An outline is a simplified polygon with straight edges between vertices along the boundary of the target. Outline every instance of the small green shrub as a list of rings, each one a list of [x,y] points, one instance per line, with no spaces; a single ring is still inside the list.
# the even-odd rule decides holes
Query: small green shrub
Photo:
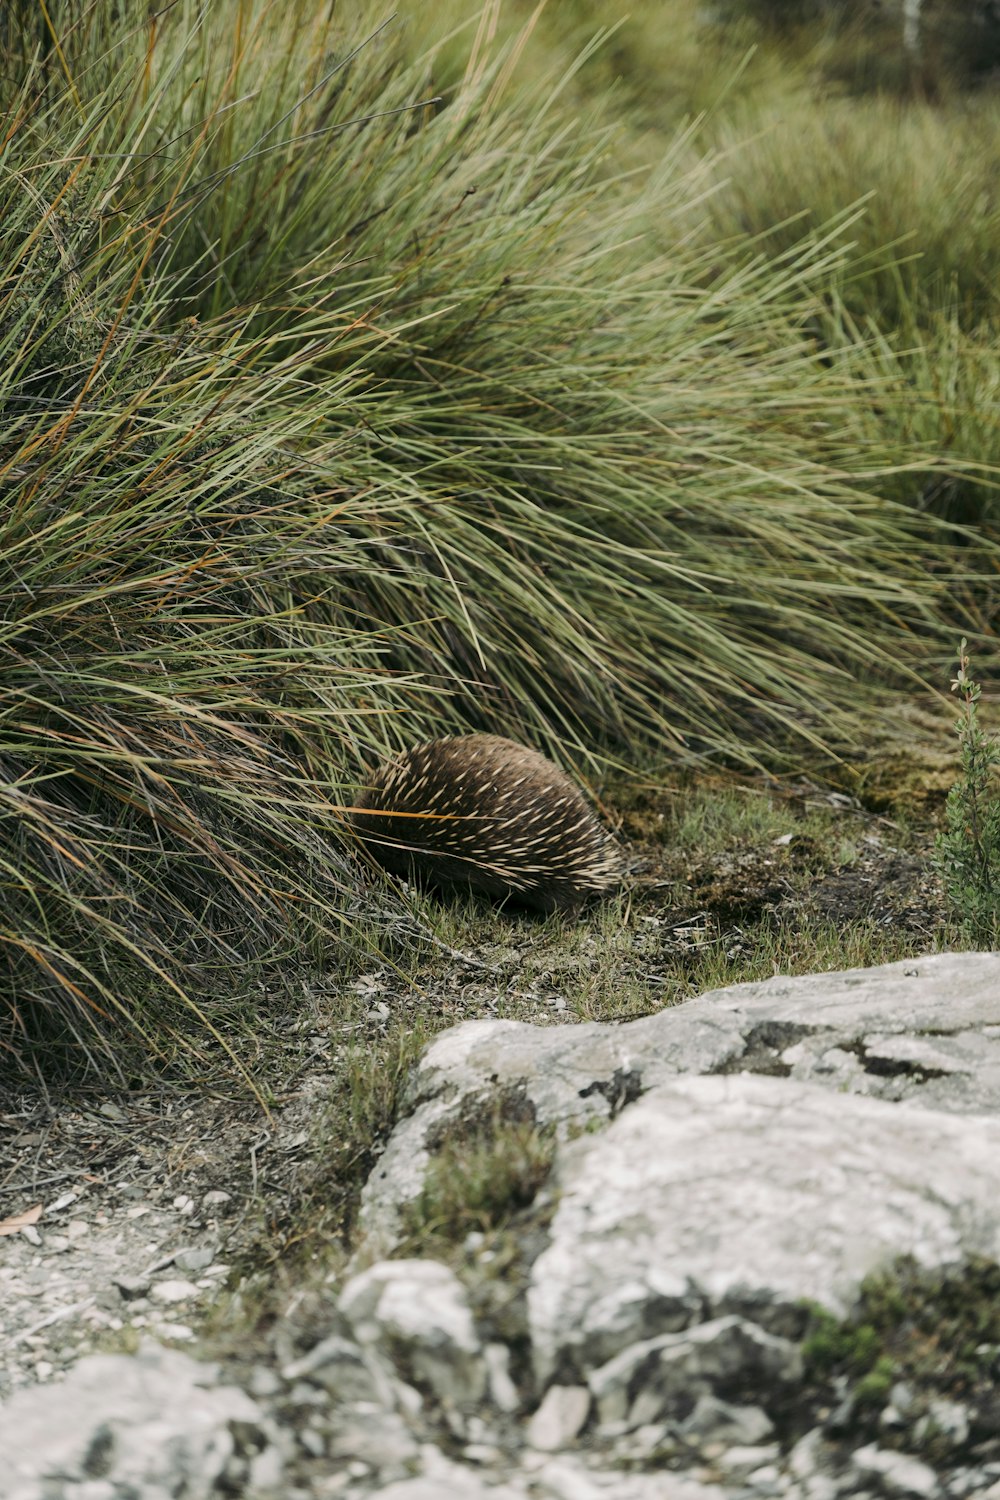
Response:
[[[953,913],[972,942],[993,947],[1000,929],[1000,805],[995,772],[1000,763],[1000,744],[983,730],[979,717],[981,686],[970,677],[967,641],[963,637],[960,648],[958,673],[951,686],[961,699],[962,709],[956,727],[960,744],[961,777],[949,794],[946,806],[946,830],[940,835],[936,849],[936,860]]]
[[[460,1243],[471,1230],[489,1231],[502,1228],[514,1214],[530,1206],[551,1171],[556,1143],[552,1130],[537,1125],[533,1118],[507,1117],[502,1106],[484,1118],[465,1123],[448,1134],[427,1170],[423,1192],[409,1211],[408,1226],[415,1238],[436,1237],[453,1244]]]
[[[911,1257],[904,1257],[864,1279],[854,1311],[841,1321],[823,1308],[812,1307],[802,1348],[807,1380],[821,1408],[831,1405],[831,1387],[839,1392],[838,1430],[921,1451],[931,1460],[945,1456],[966,1441],[946,1438],[933,1424],[933,1403],[940,1398],[962,1401],[971,1419],[967,1442],[972,1445],[992,1437],[995,1431],[996,1395],[995,1369],[1000,1330],[1000,1267],[985,1258],[973,1258],[962,1265],[935,1272],[922,1267]],[[879,1425],[881,1413],[897,1381],[908,1386],[913,1396],[903,1429],[892,1432]]]

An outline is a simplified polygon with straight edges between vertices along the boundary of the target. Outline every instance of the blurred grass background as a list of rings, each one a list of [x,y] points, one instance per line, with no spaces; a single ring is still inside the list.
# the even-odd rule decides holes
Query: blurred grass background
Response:
[[[968,634],[988,671],[996,565],[995,102],[981,44],[967,67],[958,32],[927,21],[918,67],[888,16],[750,5],[637,4],[627,19],[599,0],[401,8],[251,0],[169,5],[16,1],[0,26],[0,344],[0,682],[0,854],[4,883],[0,1044],[9,1063],[51,1077],[88,1059],[130,1074],[127,1028],[168,1064],[238,1056],[232,1017],[274,975],[311,960],[348,972],[391,925],[340,836],[341,811],[378,753],[439,730],[487,727],[595,769],[648,756],[826,771],[904,696],[944,682],[956,634]]]

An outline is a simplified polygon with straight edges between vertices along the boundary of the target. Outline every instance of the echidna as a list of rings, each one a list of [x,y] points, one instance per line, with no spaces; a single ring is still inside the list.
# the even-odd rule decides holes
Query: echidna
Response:
[[[467,886],[549,912],[576,910],[588,899],[610,892],[621,880],[620,852],[572,781],[558,767],[536,751],[499,736],[471,734],[421,743],[378,766],[360,795],[351,823],[374,858],[389,871],[443,887]]]

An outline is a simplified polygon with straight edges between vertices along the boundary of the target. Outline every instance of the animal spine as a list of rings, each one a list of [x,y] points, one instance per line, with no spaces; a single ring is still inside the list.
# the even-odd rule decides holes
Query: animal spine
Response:
[[[472,734],[420,743],[379,766],[360,795],[351,822],[371,855],[389,871],[443,887],[470,886],[496,897],[510,897],[546,912],[575,910],[587,900],[607,893],[621,882],[620,853],[571,779],[537,751],[496,735]]]

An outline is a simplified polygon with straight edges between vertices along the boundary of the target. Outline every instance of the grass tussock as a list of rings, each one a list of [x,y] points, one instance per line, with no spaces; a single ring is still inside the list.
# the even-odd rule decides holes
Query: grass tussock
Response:
[[[951,558],[934,519],[879,495],[879,480],[906,467],[898,449],[850,421],[859,394],[854,367],[819,360],[809,324],[843,255],[827,234],[740,262],[696,232],[707,179],[680,148],[643,184],[615,173],[616,138],[601,107],[581,112],[568,70],[517,82],[531,32],[502,45],[490,5],[443,92],[436,50],[416,57],[380,13],[246,0],[154,12],[129,0],[116,7],[17,9],[0,37],[0,410],[0,764],[4,898],[1,1046],[9,1059],[73,1060],[129,1026],[162,1052],[220,1035],[221,1004],[251,975],[294,952],[346,963],[358,948],[357,876],[338,818],[372,755],[432,730],[465,726],[511,732],[551,748],[629,755],[650,739],[679,753],[775,761],[852,732],[878,677],[920,672],[944,635]],[[865,399],[878,400],[880,373],[867,372]]]

